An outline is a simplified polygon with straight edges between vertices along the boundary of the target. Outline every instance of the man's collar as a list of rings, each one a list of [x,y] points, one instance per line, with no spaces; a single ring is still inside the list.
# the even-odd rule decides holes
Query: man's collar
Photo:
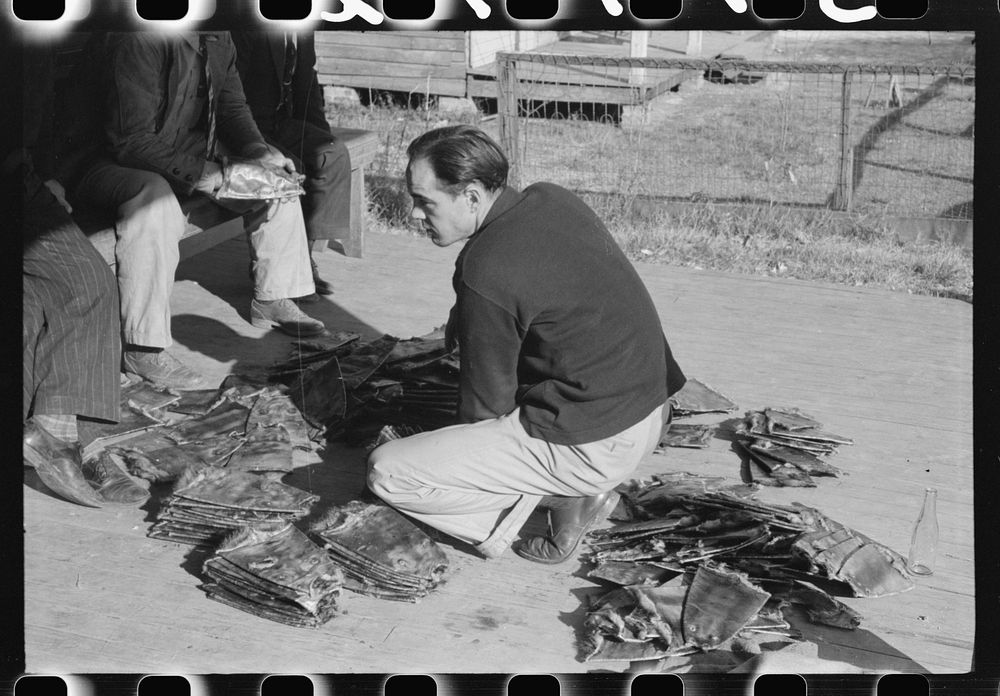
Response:
[[[506,186],[499,196],[494,202],[479,228],[477,234],[490,225],[494,220],[519,203],[524,195],[510,186]]]

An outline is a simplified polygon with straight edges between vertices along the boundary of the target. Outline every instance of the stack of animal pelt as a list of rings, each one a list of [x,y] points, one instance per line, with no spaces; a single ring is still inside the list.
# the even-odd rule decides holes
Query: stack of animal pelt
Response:
[[[325,623],[339,612],[338,600],[343,580],[343,572],[316,543],[292,524],[277,522],[245,527],[229,536],[204,563],[203,570],[209,581],[203,587],[211,598],[264,618],[296,626],[316,627]]]
[[[197,545],[214,545],[228,534],[247,525],[267,523],[286,523],[305,517],[318,496],[283,483],[277,477],[281,474],[261,474],[205,467],[188,469],[177,482],[173,491],[161,508],[156,522],[148,533],[150,537]]]
[[[425,596],[440,583],[448,568],[448,559],[437,543],[411,521],[395,510],[382,504],[353,501],[329,511],[309,529],[323,544],[332,558],[343,568],[346,575],[345,587],[360,593],[386,599],[416,601]]]

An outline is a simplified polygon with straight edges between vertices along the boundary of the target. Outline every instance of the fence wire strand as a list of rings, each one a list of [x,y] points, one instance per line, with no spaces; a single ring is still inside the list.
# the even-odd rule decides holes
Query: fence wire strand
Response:
[[[498,59],[500,137],[511,156],[515,184],[547,179],[586,193],[660,199],[830,208],[854,213],[971,220],[972,216],[975,72],[970,65],[846,64],[605,57],[555,54],[499,54]]]

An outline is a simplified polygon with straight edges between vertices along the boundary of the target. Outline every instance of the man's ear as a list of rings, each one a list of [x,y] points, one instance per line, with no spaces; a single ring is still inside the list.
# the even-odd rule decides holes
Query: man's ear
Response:
[[[476,210],[481,203],[483,199],[482,191],[480,189],[474,182],[465,187],[464,194],[471,210]]]

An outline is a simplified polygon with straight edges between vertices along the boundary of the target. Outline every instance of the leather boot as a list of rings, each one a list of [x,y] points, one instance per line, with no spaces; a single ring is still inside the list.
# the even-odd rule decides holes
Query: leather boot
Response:
[[[597,522],[606,518],[614,508],[619,499],[618,493],[612,490],[595,496],[574,498],[570,497],[547,496],[542,502],[549,510],[549,531],[547,535],[532,537],[515,546],[514,551],[520,556],[532,561],[549,564],[556,564],[567,560],[574,552],[585,533]]]
[[[24,425],[23,440],[23,458],[25,462],[34,467],[41,481],[54,493],[72,502],[91,507],[101,507],[103,503],[83,476],[81,454],[78,444],[66,442],[55,437],[35,422],[29,421]]]
[[[86,479],[95,489],[97,495],[107,503],[125,505],[139,505],[149,498],[150,492],[138,483],[121,468],[108,452],[102,450],[97,457],[84,462],[82,469],[83,474]]]

